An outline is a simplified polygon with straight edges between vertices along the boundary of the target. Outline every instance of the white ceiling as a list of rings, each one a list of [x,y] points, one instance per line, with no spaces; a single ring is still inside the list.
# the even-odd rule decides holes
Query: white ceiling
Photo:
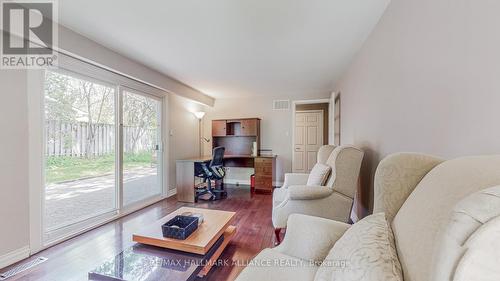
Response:
[[[328,96],[334,84],[361,46],[381,16],[390,0],[169,0],[122,0],[118,1],[90,0],[59,0],[59,20],[61,24],[105,46],[189,85],[215,98],[228,98],[244,96],[274,95],[306,98],[311,97]]]

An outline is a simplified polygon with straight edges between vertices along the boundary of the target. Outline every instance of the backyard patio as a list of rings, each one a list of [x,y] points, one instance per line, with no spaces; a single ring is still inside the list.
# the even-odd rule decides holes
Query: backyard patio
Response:
[[[92,216],[93,215],[114,209],[115,203],[115,174],[109,173],[105,175],[50,184],[46,187],[45,216],[45,225],[46,229],[51,229]],[[138,167],[129,169],[124,171],[124,204],[126,205],[160,193],[161,189],[160,179],[157,175],[157,167]]]

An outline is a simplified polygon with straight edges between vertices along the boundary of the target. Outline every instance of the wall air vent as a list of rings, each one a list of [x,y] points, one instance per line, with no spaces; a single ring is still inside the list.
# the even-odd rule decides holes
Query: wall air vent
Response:
[[[274,100],[273,103],[273,110],[289,110],[290,108],[290,101],[288,100]]]
[[[48,260],[47,258],[43,257],[39,257],[30,261],[20,264],[5,272],[1,273],[0,274],[0,280],[6,280],[20,273],[38,265]]]

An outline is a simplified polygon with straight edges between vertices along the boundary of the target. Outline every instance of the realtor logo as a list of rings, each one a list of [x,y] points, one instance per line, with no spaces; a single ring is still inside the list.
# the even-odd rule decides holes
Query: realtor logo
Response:
[[[57,14],[54,1],[10,1],[2,0],[1,2],[1,22],[2,36],[0,68],[18,69],[35,68],[45,68],[54,66],[57,58],[52,50],[52,46],[56,43],[57,30],[56,18]]]

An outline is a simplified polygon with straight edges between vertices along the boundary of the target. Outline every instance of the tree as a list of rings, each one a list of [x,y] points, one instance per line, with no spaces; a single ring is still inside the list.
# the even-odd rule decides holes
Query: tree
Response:
[[[113,111],[112,104],[109,103],[110,95],[114,94],[114,89],[95,84],[87,81],[79,80],[78,83],[78,93],[79,97],[83,98],[86,108],[88,132],[87,136],[86,149],[87,153],[87,157],[94,155],[95,140],[96,132],[99,128],[98,126],[103,119],[109,119],[113,117],[109,116]]]
[[[77,110],[74,106],[77,96],[72,93],[70,80],[71,78],[67,76],[58,74],[53,72],[47,71],[45,82],[45,111],[47,120],[52,120],[75,121]]]
[[[97,82],[85,80],[56,72],[46,71],[45,96],[45,108],[47,120],[52,120],[63,121],[73,123],[83,123],[87,130],[85,145],[85,157],[93,157],[95,153],[94,149],[96,141],[97,131],[103,124],[114,125],[115,121],[115,88],[104,85]],[[158,123],[157,118],[158,104],[154,99],[124,91],[123,98],[123,123],[128,137],[130,137],[130,151],[136,153],[144,147],[138,147],[138,143],[142,139],[153,142],[156,138],[155,134],[154,136],[145,135],[153,130],[157,129]]]
[[[141,139],[148,130],[154,129],[158,126],[157,121],[157,104],[154,100],[147,97],[126,92],[123,99],[123,120],[124,126],[134,129],[130,131],[131,142],[132,140],[130,150],[134,153],[138,152],[137,142]]]
[[[85,142],[86,152],[85,157],[91,157],[94,155],[95,137],[100,124],[114,124],[114,100],[115,88],[84,80],[55,72],[46,71],[45,96],[45,108],[47,120],[53,120],[64,121],[74,123],[80,122],[85,123],[87,129],[86,144]]]

